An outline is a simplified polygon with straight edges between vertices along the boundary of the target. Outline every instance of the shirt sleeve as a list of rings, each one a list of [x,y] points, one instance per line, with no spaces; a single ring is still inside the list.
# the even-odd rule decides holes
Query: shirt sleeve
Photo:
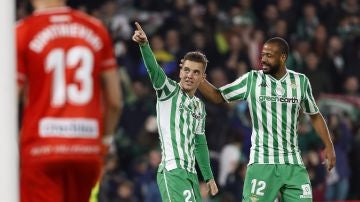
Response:
[[[105,71],[109,69],[115,68],[117,67],[117,63],[116,61],[112,43],[112,40],[107,30],[103,27],[101,27],[101,30],[103,34],[103,47],[101,51],[102,51],[101,66],[101,70],[104,71]]]
[[[315,114],[319,112],[319,110],[316,104],[314,97],[313,97],[311,85],[307,77],[305,77],[304,90],[304,97],[302,101],[301,106],[303,110],[304,113],[309,114]]]
[[[229,102],[237,100],[246,100],[249,93],[250,87],[250,83],[252,72],[248,72],[237,79],[233,82],[224,86],[219,88],[220,92],[225,100],[225,101]]]
[[[140,45],[140,50],[148,73],[151,81],[155,90],[156,90],[158,99],[163,100],[167,99],[169,97],[179,88],[176,82],[168,78],[163,70],[157,62],[155,57],[148,43],[147,43],[143,45]]]

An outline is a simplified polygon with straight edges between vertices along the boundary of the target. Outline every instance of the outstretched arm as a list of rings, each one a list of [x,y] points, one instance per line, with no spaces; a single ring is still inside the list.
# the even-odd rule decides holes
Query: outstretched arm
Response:
[[[311,117],[311,122],[315,130],[322,140],[325,145],[325,154],[327,170],[330,171],[335,165],[336,161],[336,157],[335,152],[331,138],[327,126],[323,117],[320,112],[309,116]]]
[[[200,83],[199,88],[199,90],[204,97],[209,101],[216,104],[224,103],[225,101],[219,90],[208,81],[205,79],[204,81]]]
[[[149,73],[150,78],[155,88],[160,88],[164,83],[166,79],[166,76],[162,69],[158,64],[154,55],[149,45],[147,37],[145,33],[141,27],[139,23],[135,22],[136,28],[136,29],[132,37],[133,41],[137,42],[139,44],[141,53],[148,73]]]

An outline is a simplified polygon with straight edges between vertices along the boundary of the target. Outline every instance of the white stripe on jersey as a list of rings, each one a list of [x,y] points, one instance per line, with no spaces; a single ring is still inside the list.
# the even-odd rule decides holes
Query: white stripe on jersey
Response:
[[[161,102],[161,107],[159,106],[160,104],[158,101],[157,106],[157,112],[158,124],[160,131],[160,136],[163,144],[162,145],[164,149],[163,152],[163,158],[166,158],[161,161],[165,163],[165,167],[167,170],[171,170],[175,168],[176,168],[176,163],[175,166],[171,163],[170,165],[167,163],[168,159],[174,159],[175,155],[173,150],[171,136],[167,134],[171,134],[170,128],[168,127],[163,127],[166,126],[170,126],[171,111],[168,109],[171,109],[171,99]]]
[[[263,163],[264,163],[264,148],[263,143],[264,135],[264,131],[262,121],[263,123],[262,116],[262,111],[258,106],[256,110],[258,121],[258,131],[257,135],[256,132],[254,135],[258,136],[259,142],[258,147],[259,145],[259,150],[258,154],[259,160],[258,160],[260,164]],[[260,95],[261,93],[261,88],[257,87],[260,85],[261,85],[262,81],[261,75],[258,75],[256,83],[255,91],[255,95]],[[255,102],[257,106],[262,104],[259,101],[255,100]]]
[[[278,144],[279,156],[279,162],[280,164],[284,164],[285,163],[284,158],[284,151],[282,139],[282,115],[283,117],[282,104],[280,103],[276,103],[276,110],[278,114],[277,119],[277,126],[276,131]]]
[[[292,155],[293,152],[291,148],[291,127],[292,123],[290,121],[286,121],[286,141],[287,151],[288,157],[287,157],[290,164],[294,164],[294,161]],[[291,115],[291,109],[289,109],[289,105],[286,111],[286,118],[287,120],[291,120],[292,113]],[[292,89],[291,85],[287,85],[287,96],[292,95]],[[286,79],[286,84],[291,83],[291,78],[288,74],[288,76]]]
[[[294,127],[294,139],[293,141],[294,147],[296,154],[297,160],[299,164],[302,164],[302,159],[300,155],[300,151],[298,145],[297,125],[297,124],[295,124]],[[297,123],[298,117],[299,115],[300,105],[296,105],[296,111],[295,120],[294,118],[295,123]],[[294,74],[295,78],[295,82],[297,86],[301,86],[301,84],[300,79],[298,74]],[[297,90],[297,97],[301,97],[301,91],[299,90]]]
[[[186,113],[178,112],[180,111],[176,110],[175,119],[175,125],[176,129],[175,130],[176,138],[177,148],[180,160],[180,165],[184,170],[184,151],[182,150],[183,146],[181,144],[181,137],[179,125],[180,125],[180,117],[186,117]],[[182,99],[181,93],[180,93],[176,102],[176,106],[180,106]],[[185,150],[187,150],[187,146],[185,143]],[[170,136],[170,133],[169,134]]]
[[[266,122],[267,125],[266,126],[268,130],[268,135],[267,133],[268,139],[268,155],[267,155],[269,159],[268,158],[268,163],[273,164],[274,164],[274,157],[273,140],[274,136],[272,130],[272,111],[271,107],[272,103],[271,102],[267,102],[265,103],[267,114],[266,112],[267,117]],[[271,83],[270,77],[264,77],[266,78],[266,82],[269,86],[270,87],[266,88],[266,96],[271,96],[272,92]],[[277,83],[276,85],[278,85]],[[270,118],[269,116],[270,114]]]

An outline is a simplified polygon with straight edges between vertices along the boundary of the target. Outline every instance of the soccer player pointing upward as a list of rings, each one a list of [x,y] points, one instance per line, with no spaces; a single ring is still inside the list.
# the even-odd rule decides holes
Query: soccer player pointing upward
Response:
[[[189,52],[184,56],[182,65],[180,71],[180,82],[178,83],[168,78],[162,69],[158,64],[149,45],[147,37],[139,24],[135,22],[136,29],[132,39],[139,44],[141,53],[146,67],[157,96],[157,120],[162,152],[162,160],[159,166],[157,177],[157,181],[161,194],[162,200],[168,202],[202,201],[200,195],[198,179],[195,168],[195,161],[198,163],[201,173],[209,188],[211,195],[215,195],[218,191],[211,169],[209,159],[209,154],[205,134],[205,117],[206,115],[204,103],[194,95],[199,85],[205,78],[205,72],[207,61],[206,56],[199,52]]]
[[[286,68],[285,63],[288,56],[289,48],[287,42],[281,38],[276,37],[269,40],[264,44],[261,55],[261,61],[263,65],[263,70],[257,71],[251,71],[243,75],[233,82],[218,89],[206,81],[201,84],[199,89],[206,98],[216,103],[227,102],[239,100],[247,100],[252,120],[252,125],[251,148],[248,167],[245,178],[243,194],[243,201],[269,202],[274,200],[280,190],[283,201],[312,201],[312,192],[309,178],[301,158],[297,138],[297,125],[299,112],[301,108],[305,114],[309,114],[311,122],[316,131],[320,136],[325,146],[325,155],[327,162],[327,169],[330,170],[334,167],[336,159],[332,142],[325,122],[317,106],[313,97],[310,83],[308,79],[305,75],[290,70]]]

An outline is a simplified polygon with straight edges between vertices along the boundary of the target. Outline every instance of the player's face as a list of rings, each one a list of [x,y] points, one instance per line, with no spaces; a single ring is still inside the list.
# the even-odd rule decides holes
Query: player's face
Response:
[[[205,78],[204,67],[202,63],[192,61],[188,60],[185,60],[180,71],[180,84],[183,90],[187,92],[191,95],[195,95],[194,94],[199,85]]]
[[[279,46],[278,48],[276,44],[266,43],[268,44],[264,44],[261,55],[261,60],[263,71],[266,74],[274,75],[275,74],[278,72],[282,65],[284,65],[285,59],[285,55],[280,53]]]

